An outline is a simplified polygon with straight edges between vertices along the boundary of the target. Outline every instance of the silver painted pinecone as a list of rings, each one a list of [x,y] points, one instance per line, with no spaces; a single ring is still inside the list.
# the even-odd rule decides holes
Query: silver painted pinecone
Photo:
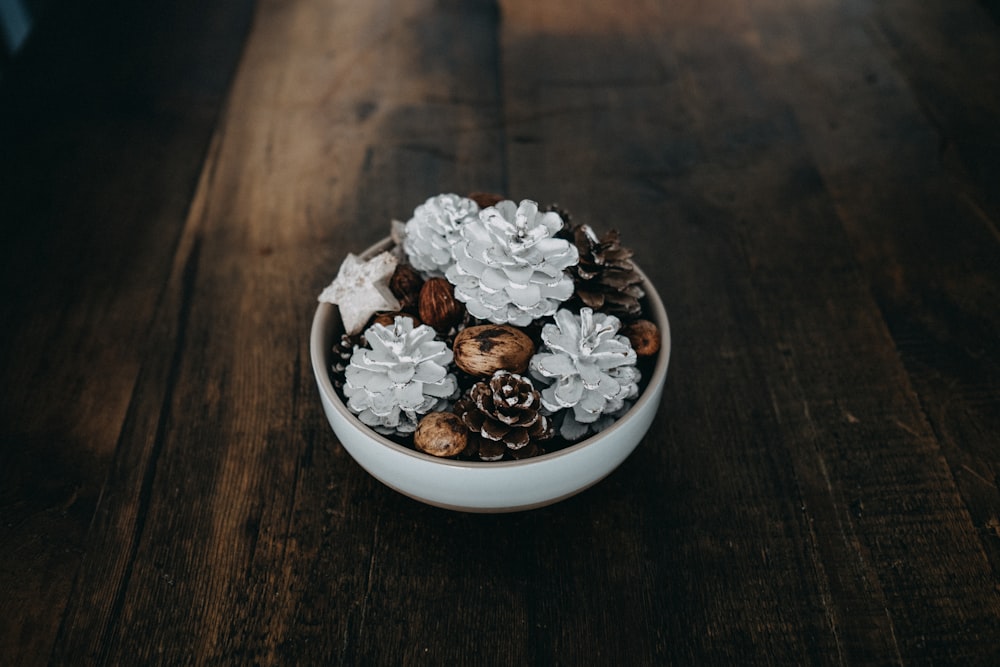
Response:
[[[430,198],[415,208],[413,217],[406,223],[403,247],[411,266],[429,276],[442,276],[453,262],[452,247],[459,239],[459,229],[468,221],[477,219],[479,206],[471,199],[452,194],[441,194]]]
[[[561,303],[572,296],[574,287],[572,278],[565,270],[578,262],[577,248],[565,239],[554,237],[564,226],[557,213],[551,212],[540,213],[537,204],[530,200],[522,200],[518,206],[512,201],[506,200],[480,211],[478,218],[460,226],[458,240],[452,248],[454,262],[445,275],[455,286],[455,297],[465,303],[471,316],[499,324],[509,323],[518,326],[527,326],[535,319],[553,314]]]
[[[598,433],[610,427],[620,418],[631,409],[634,404],[634,400],[625,400],[621,408],[612,412],[603,414],[593,422],[587,423],[582,423],[576,420],[573,410],[562,410],[551,417],[555,430],[562,437],[569,441],[574,442]]]
[[[396,317],[391,327],[375,323],[365,331],[364,335],[371,348],[356,348],[346,370],[343,390],[349,409],[357,415],[361,421],[381,433],[405,435],[415,431],[420,416],[434,410],[445,410],[449,400],[457,395],[457,380],[447,369],[453,358],[453,354],[442,341],[435,340],[435,330],[425,325],[414,326],[413,320],[407,317]]]
[[[589,308],[582,308],[578,316],[563,308],[554,315],[554,324],[546,324],[541,331],[542,345],[529,364],[530,374],[546,387],[541,390],[542,407],[553,414],[565,411],[556,421],[561,421],[560,435],[573,441],[599,428],[598,421],[604,416],[615,416],[626,407],[626,401],[638,395],[639,370],[635,367],[637,357],[627,337],[617,334],[621,324],[617,317],[594,312]]]

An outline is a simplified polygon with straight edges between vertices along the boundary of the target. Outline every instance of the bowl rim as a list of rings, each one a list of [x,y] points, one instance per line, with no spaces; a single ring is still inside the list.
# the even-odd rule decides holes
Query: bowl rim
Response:
[[[614,434],[657,394],[654,388],[665,381],[671,354],[671,331],[666,309],[656,289],[638,265],[633,266],[641,278],[649,311],[645,314],[659,327],[661,343],[655,365],[642,393],[626,413],[609,427],[578,442],[555,451],[520,460],[490,462],[482,461],[468,461],[437,457],[412,449],[391,440],[362,423],[347,407],[333,386],[329,368],[329,346],[324,342],[326,328],[338,326],[339,313],[331,303],[320,302],[315,312],[310,331],[310,353],[312,365],[319,389],[348,424],[375,442],[393,451],[422,461],[460,469],[502,469],[528,466],[570,455]],[[367,260],[379,253],[393,248],[395,244],[391,236],[384,238],[358,255]]]

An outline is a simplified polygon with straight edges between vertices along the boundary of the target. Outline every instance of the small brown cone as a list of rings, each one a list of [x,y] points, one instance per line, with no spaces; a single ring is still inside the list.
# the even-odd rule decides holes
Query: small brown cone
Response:
[[[574,277],[576,299],[594,310],[626,319],[640,317],[642,310],[639,300],[645,295],[640,285],[642,279],[631,260],[633,251],[620,246],[618,230],[612,230],[600,239],[588,225],[576,225],[573,230],[574,241],[579,253],[579,264],[569,269]]]
[[[536,451],[530,448],[533,443],[550,438],[553,432],[549,418],[540,413],[540,395],[526,377],[500,370],[491,379],[476,383],[454,406],[454,411],[478,441],[479,456],[483,460],[498,460],[502,458],[515,458],[514,453],[524,449],[516,458]]]

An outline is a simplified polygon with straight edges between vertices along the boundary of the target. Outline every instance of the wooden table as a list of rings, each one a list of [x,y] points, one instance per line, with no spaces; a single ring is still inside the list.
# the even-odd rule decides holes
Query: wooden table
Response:
[[[160,0],[147,3],[52,3],[24,52],[7,66],[0,84],[0,219],[3,231],[0,372],[0,658],[1,664],[378,664],[493,665],[1000,664],[1000,12],[997,3],[971,0],[810,0],[390,2]],[[349,459],[324,419],[310,368],[307,337],[317,295],[346,253],[364,249],[430,194],[473,189],[560,203],[597,229],[618,228],[661,293],[673,321],[674,353],[664,399],[652,430],[630,459],[597,487],[555,506],[514,515],[467,515],[424,506],[383,487]]]

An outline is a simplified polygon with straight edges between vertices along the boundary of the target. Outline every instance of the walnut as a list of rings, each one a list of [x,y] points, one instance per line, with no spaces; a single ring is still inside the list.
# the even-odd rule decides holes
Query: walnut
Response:
[[[406,310],[415,309],[420,291],[424,282],[416,270],[408,264],[400,263],[396,268],[390,280],[389,285],[391,292],[399,299],[402,309]]]
[[[418,311],[421,319],[440,333],[446,332],[460,322],[465,314],[465,307],[455,299],[452,285],[444,278],[436,277],[428,279],[420,290]]]
[[[433,412],[426,415],[420,422],[414,435],[414,444],[419,450],[431,455],[439,457],[450,457],[458,455],[465,449],[468,442],[469,432],[466,426],[458,416],[451,413]]]
[[[621,333],[625,335],[629,340],[633,349],[639,357],[648,357],[656,354],[660,348],[660,332],[656,324],[650,321],[641,319],[630,323],[623,327]]]
[[[473,192],[468,195],[468,198],[472,199],[481,209],[493,206],[501,201],[502,201],[506,198],[500,194],[483,192]]]
[[[387,311],[375,315],[370,324],[380,324],[387,327],[393,326],[396,317],[405,317],[411,319],[414,327],[418,326],[423,323],[418,317],[407,312],[399,311]]]
[[[455,364],[464,372],[477,377],[489,377],[499,370],[504,370],[518,374],[524,373],[535,350],[535,345],[529,336],[517,328],[506,325],[487,324],[479,326],[467,327],[456,336],[453,346]]]

